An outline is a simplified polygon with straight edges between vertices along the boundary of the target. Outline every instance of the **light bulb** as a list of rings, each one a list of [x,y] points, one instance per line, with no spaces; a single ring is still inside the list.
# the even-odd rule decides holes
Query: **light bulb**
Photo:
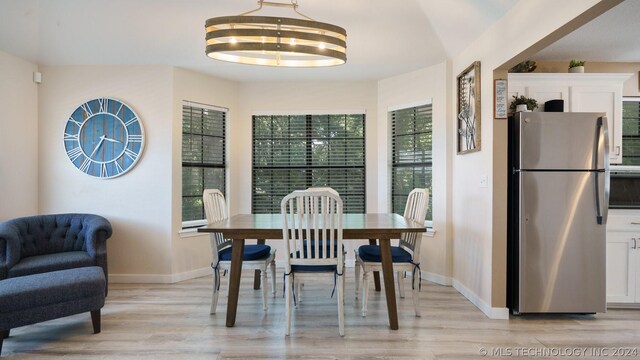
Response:
[[[321,49],[325,49],[325,45],[323,42],[319,44],[319,48]]]
[[[294,46],[296,45],[296,41],[295,38],[291,38],[290,41],[290,45]]]
[[[261,37],[261,41],[263,44],[266,43],[266,38],[267,37],[263,36]]]
[[[237,39],[235,37],[231,37],[230,42],[231,44],[235,44],[237,43]]]

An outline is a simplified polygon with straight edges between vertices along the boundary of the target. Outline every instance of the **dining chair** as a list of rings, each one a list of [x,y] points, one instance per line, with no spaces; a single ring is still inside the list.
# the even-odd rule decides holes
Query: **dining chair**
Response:
[[[343,235],[343,226],[342,222],[343,204],[341,199],[335,192],[327,190],[305,190],[292,192],[281,201],[281,207],[283,226],[283,237],[288,255],[285,274],[286,306],[286,336],[290,335],[293,295],[294,297],[294,277],[296,281],[303,279],[309,281],[317,280],[317,275],[322,273],[331,275],[336,279],[339,331],[340,336],[344,336],[344,252],[337,249],[342,249]]]
[[[415,314],[419,317],[419,292],[420,285],[418,276],[420,261],[420,249],[422,234],[414,233],[403,233],[399,241],[399,245],[391,247],[393,267],[397,275],[400,297],[404,299],[404,285],[403,280],[405,272],[412,272],[412,289]],[[356,283],[355,288],[355,296],[358,300],[359,293],[360,269],[363,273],[362,316],[366,317],[369,288],[369,277],[372,271],[382,271],[380,245],[361,245],[355,252],[356,263],[355,270]],[[408,195],[404,213],[404,218],[423,223],[425,219],[429,203],[429,189],[416,188]]]
[[[261,282],[263,293],[263,310],[266,311],[268,307],[268,301],[267,268],[270,267],[272,284],[272,293],[275,298],[276,279],[275,272],[275,254],[276,250],[267,245],[261,244],[244,245],[242,269],[261,270]],[[209,235],[212,253],[213,285],[212,300],[210,313],[215,315],[217,305],[220,286],[220,268],[226,271],[230,269],[232,252],[232,241],[223,237],[222,233],[213,233]],[[223,194],[217,189],[206,189],[203,193],[203,199],[206,217],[208,223],[223,220],[228,218],[227,205]]]

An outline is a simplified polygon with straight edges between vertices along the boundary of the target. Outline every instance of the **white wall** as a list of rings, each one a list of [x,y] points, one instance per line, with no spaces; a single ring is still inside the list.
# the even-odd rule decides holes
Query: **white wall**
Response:
[[[38,87],[32,80],[33,73],[37,71],[37,65],[4,52],[0,51],[0,203],[0,222],[16,217],[38,214],[38,110],[37,106],[38,98]]]
[[[378,81],[377,153],[378,183],[377,194],[382,195],[378,200],[377,212],[387,212],[390,208],[388,192],[390,188],[390,143],[390,124],[388,112],[399,107],[413,106],[428,101],[432,102],[433,116],[433,184],[432,204],[434,237],[423,236],[421,251],[421,270],[426,272],[429,280],[450,284],[451,268],[453,260],[451,250],[449,213],[451,189],[448,184],[449,178],[448,152],[450,137],[448,133],[449,109],[447,99],[447,63],[443,63],[409,73]]]
[[[182,102],[185,100],[222,107],[229,109],[227,120],[227,148],[231,147],[234,140],[233,125],[238,122],[239,104],[238,94],[239,83],[220,79],[180,68],[175,68],[174,73],[172,155],[173,172],[172,173],[172,276],[174,281],[194,276],[211,274],[211,253],[208,234],[200,234],[192,232],[180,234],[182,218],[181,211],[182,173],[181,167],[182,121]],[[234,159],[230,157],[228,150],[227,159],[228,164],[227,175],[227,185],[230,190],[235,188],[234,179],[229,176]],[[246,136],[246,134],[234,134],[238,136]],[[241,157],[246,153],[239,153]],[[233,200],[233,197],[229,196],[229,200]]]
[[[378,183],[379,171],[376,158],[378,130],[377,123],[377,85],[375,81],[366,82],[292,82],[270,83],[244,83],[240,85],[239,102],[241,106],[230,127],[229,147],[231,163],[230,176],[233,180],[233,186],[229,188],[230,214],[251,213],[251,174],[252,162],[251,151],[252,115],[262,113],[286,113],[308,111],[316,113],[324,111],[333,113],[341,111],[365,111],[366,115],[365,133],[366,139],[366,173],[367,212],[376,212],[379,208],[379,199],[386,196],[386,193],[378,193]],[[278,249],[277,260],[283,259],[284,247],[281,241],[266,242]],[[352,249],[356,244],[347,244],[348,259],[353,257]]]
[[[173,102],[172,91],[173,70],[168,66],[46,66],[41,68],[43,79],[39,93],[39,156],[39,206],[42,213],[83,212],[101,214],[111,221],[114,231],[107,244],[110,279],[114,281],[125,281],[129,278],[134,278],[138,281],[159,281],[171,273],[171,199]],[[133,169],[120,177],[104,180],[91,177],[81,172],[73,166],[66,155],[62,139],[66,121],[75,108],[86,101],[98,97],[113,97],[126,103],[138,114],[144,127],[146,137],[144,151],[141,158]]]
[[[506,267],[506,228],[493,228],[494,207],[500,208],[506,205],[506,194],[504,204],[493,204],[494,191],[507,191],[493,188],[492,169],[497,165],[493,163],[495,149],[503,149],[494,143],[494,122],[501,122],[499,126],[504,126],[504,120],[493,120],[493,71],[600,1],[593,0],[569,0],[560,2],[553,0],[520,1],[503,17],[462,53],[453,59],[453,75],[450,83],[455,84],[456,76],[476,60],[481,61],[481,126],[482,146],[481,151],[463,155],[454,155],[452,163],[452,214],[454,263],[453,268],[454,286],[491,317],[504,317],[508,315],[505,307]],[[480,175],[488,175],[489,187],[479,188]],[[455,133],[451,131],[450,152],[456,154]],[[455,86],[449,92],[452,99],[456,99]],[[455,103],[451,104],[452,114],[456,114]],[[495,139],[502,145],[506,139]],[[452,115],[452,127],[455,122]]]

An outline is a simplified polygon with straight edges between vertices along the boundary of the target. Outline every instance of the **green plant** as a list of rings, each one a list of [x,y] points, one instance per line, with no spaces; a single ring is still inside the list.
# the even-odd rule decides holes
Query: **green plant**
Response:
[[[536,62],[531,60],[527,60],[520,63],[516,65],[509,70],[510,73],[524,73],[533,72],[536,68]]]
[[[538,104],[536,100],[531,98],[525,97],[524,95],[518,96],[514,96],[509,108],[511,113],[515,113],[516,107],[516,106],[521,104],[525,104],[527,105],[527,109],[532,111],[538,107]]]
[[[573,58],[570,62],[569,67],[570,68],[581,66],[583,66],[585,65],[585,61],[581,60],[573,60]]]

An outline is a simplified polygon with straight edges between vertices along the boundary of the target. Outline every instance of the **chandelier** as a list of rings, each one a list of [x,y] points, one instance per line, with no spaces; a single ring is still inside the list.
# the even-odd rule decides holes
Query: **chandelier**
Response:
[[[258,65],[290,67],[318,67],[340,65],[346,63],[346,31],[341,27],[326,23],[316,21],[298,11],[297,0],[292,0],[290,4],[259,0],[257,9],[246,12],[236,16],[227,16],[211,18],[205,22],[206,36],[206,55],[214,59],[238,63]],[[264,5],[268,6],[292,8],[302,18],[295,18],[249,15],[262,9]]]

